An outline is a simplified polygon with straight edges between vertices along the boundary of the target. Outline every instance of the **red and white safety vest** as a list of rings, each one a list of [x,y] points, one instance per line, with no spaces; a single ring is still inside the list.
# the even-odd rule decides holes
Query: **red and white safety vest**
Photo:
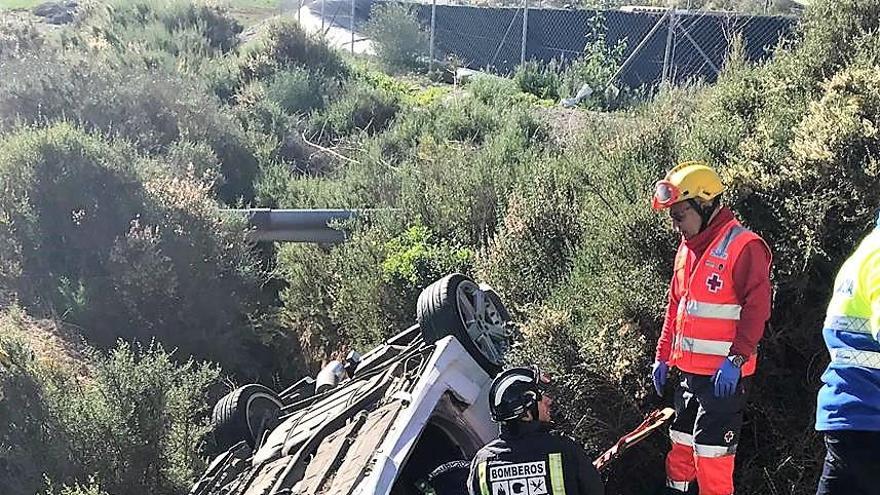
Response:
[[[734,339],[742,307],[735,291],[733,276],[734,267],[746,243],[757,239],[766,245],[762,239],[733,219],[727,223],[696,263],[694,253],[682,242],[676,255],[674,267],[674,290],[680,295],[670,364],[685,372],[701,375],[713,375],[728,355]],[[748,376],[754,373],[757,360],[757,351],[742,367],[742,376]]]

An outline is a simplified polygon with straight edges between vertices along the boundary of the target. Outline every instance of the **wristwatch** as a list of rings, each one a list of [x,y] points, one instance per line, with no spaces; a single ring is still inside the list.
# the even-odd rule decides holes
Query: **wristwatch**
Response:
[[[726,358],[736,367],[741,368],[744,363],[748,360],[748,357],[741,355],[731,355]]]

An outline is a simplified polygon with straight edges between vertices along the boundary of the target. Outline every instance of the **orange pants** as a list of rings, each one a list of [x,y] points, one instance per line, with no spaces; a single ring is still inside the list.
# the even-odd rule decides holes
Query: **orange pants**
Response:
[[[667,486],[685,492],[695,480],[699,486],[699,495],[732,495],[734,491],[733,476],[735,454],[716,457],[702,457],[695,454],[692,446],[672,442],[672,447],[666,458]]]
[[[700,495],[731,495],[734,491],[733,479],[734,463],[746,397],[746,389],[750,381],[750,377],[742,378],[733,396],[721,398],[714,395],[714,386],[709,376],[682,373],[682,378],[675,394],[676,417],[670,428],[672,447],[666,459],[667,486],[686,493],[692,482],[697,481]]]

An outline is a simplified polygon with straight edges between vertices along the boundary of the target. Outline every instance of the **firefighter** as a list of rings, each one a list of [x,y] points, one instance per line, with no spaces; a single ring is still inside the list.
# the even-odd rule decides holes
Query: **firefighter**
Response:
[[[757,362],[757,347],[770,314],[771,300],[770,268],[771,254],[768,246],[758,235],[743,227],[720,201],[724,188],[717,173],[703,162],[685,162],[676,166],[656,185],[652,203],[654,210],[668,210],[673,227],[682,237],[675,259],[664,324],[657,346],[652,372],[653,385],[661,397],[671,366],[681,371],[674,398],[676,414],[670,430],[672,445],[666,459],[667,482],[665,493],[693,493],[695,480],[701,495],[730,495],[734,491],[733,472],[747,390]]]
[[[876,450],[880,443],[880,344],[878,340],[880,329],[880,217],[876,227],[862,241],[840,270],[835,280],[834,289],[823,326],[823,337],[832,359],[821,378],[823,383],[818,394],[816,429],[823,433],[827,451],[822,474],[818,484],[817,495],[863,495],[880,493],[880,460]]]
[[[534,367],[521,367],[507,370],[498,375],[490,386],[489,407],[492,419],[500,424],[500,437],[483,447],[476,455],[471,464],[468,480],[469,495],[520,495],[537,494],[560,495],[604,495],[604,487],[598,472],[584,450],[572,440],[566,437],[550,433],[552,399],[548,395],[549,378]]]
[[[470,463],[465,460],[454,460],[442,464],[438,466],[429,473],[425,482],[421,484],[420,492],[426,495],[460,495],[464,494],[470,467]]]

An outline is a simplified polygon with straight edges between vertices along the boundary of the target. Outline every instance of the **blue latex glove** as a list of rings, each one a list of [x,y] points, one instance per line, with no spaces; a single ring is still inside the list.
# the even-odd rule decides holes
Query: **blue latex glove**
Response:
[[[654,387],[658,395],[663,396],[663,388],[666,383],[668,372],[668,366],[665,362],[659,361],[655,361],[652,367],[652,379]]]
[[[729,359],[725,359],[714,375],[714,384],[715,386],[714,393],[716,397],[729,397],[733,395],[735,391],[741,375],[741,370],[732,363]]]

